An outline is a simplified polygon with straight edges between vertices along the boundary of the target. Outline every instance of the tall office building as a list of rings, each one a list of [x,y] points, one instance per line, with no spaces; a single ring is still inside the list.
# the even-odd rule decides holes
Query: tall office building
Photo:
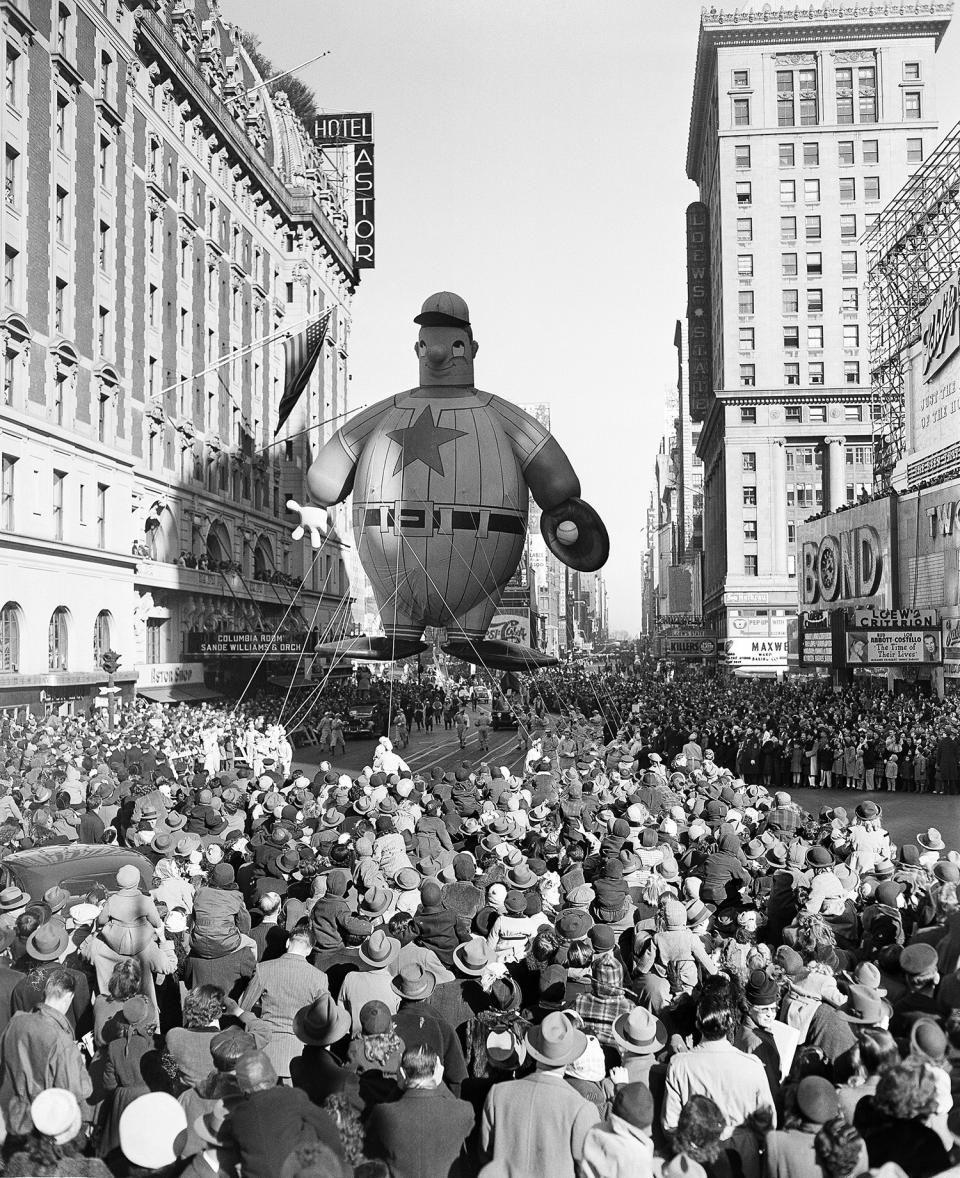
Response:
[[[0,707],[85,707],[105,680],[100,657],[109,646],[121,653],[124,689],[138,674],[146,689],[203,688],[218,660],[199,657],[193,642],[200,635],[281,633],[296,654],[306,628],[340,628],[349,612],[349,585],[335,525],[319,554],[291,540],[286,497],[304,502],[304,475],[313,451],[346,412],[350,305],[358,279],[341,192],[284,95],[270,95],[241,42],[240,30],[222,19],[215,0],[96,3],[91,0],[5,0],[0,6],[0,40],[5,56],[5,94],[0,116],[5,155],[5,191],[0,214],[5,270],[0,310],[2,498],[0,517]],[[284,383],[283,334],[300,332],[326,308],[333,312],[314,375],[279,439],[273,437]],[[345,525],[343,509],[330,513],[330,524]]]
[[[735,619],[767,618],[776,637],[797,605],[796,527],[810,515],[854,502],[872,482],[872,415],[867,331],[866,264],[861,235],[938,140],[935,76],[936,52],[952,14],[952,3],[918,2],[772,8],[727,12],[711,6],[701,18],[687,157],[687,175],[699,186],[700,200],[687,221],[698,225],[707,265],[696,344],[707,345],[710,385],[690,389],[691,418],[701,423],[697,453],[704,463],[704,613],[708,625],[724,637]],[[786,642],[763,667],[775,671],[786,665]]]

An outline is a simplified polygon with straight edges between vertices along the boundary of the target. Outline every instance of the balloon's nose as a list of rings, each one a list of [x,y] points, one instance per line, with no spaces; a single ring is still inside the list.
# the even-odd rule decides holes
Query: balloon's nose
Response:
[[[436,367],[441,365],[447,360],[449,353],[449,349],[445,344],[439,343],[429,344],[426,350],[426,358],[429,365]]]

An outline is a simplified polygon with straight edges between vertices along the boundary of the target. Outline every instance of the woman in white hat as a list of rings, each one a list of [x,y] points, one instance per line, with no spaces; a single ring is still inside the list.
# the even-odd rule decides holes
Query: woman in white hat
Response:
[[[31,1103],[30,1113],[34,1128],[22,1148],[10,1157],[4,1170],[4,1175],[27,1176],[73,1176],[77,1178],[111,1178],[111,1172],[101,1159],[83,1157],[82,1114],[76,1096],[67,1089],[49,1088],[40,1092]]]

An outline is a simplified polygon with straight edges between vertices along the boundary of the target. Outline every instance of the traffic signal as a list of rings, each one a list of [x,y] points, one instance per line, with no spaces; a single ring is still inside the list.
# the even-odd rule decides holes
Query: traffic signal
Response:
[[[109,674],[113,674],[118,670],[120,663],[120,657],[118,653],[112,650],[108,650],[102,654],[102,666],[104,671]]]

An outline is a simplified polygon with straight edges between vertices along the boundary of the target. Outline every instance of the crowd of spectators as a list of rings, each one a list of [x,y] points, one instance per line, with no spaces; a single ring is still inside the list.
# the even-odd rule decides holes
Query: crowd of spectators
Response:
[[[524,693],[532,730],[522,773],[479,759],[412,772],[385,735],[361,772],[296,768],[277,702],[262,697],[232,708],[133,706],[114,732],[83,718],[0,719],[0,1097],[5,1174],[408,1178],[483,1174],[485,1178],[848,1178],[867,1173],[924,1178],[947,1173],[958,1160],[960,1045],[960,854],[933,828],[894,846],[876,792],[810,814],[792,801],[787,781],[762,759],[765,733],[787,750],[806,732],[820,757],[834,731],[871,739],[945,740],[954,713],[949,702],[721,680],[695,671],[666,677],[650,665],[633,674],[558,670],[529,682]],[[16,853],[41,848],[60,868],[36,896],[18,882]],[[107,877],[83,877],[83,854],[120,855]],[[742,760],[748,737],[760,737],[758,764]]]

